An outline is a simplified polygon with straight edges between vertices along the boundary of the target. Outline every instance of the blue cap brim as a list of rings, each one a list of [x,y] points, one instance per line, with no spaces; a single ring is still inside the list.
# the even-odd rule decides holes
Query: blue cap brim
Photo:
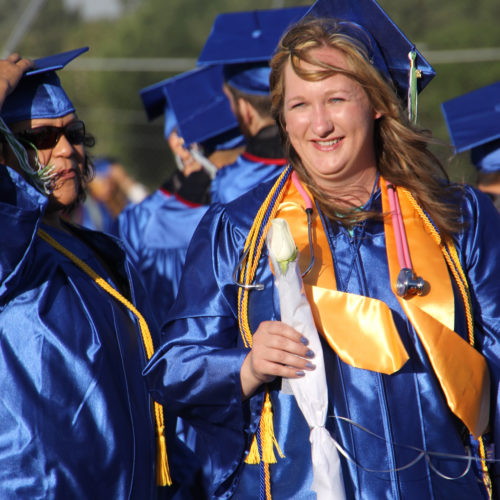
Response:
[[[483,145],[500,138],[500,81],[470,92],[442,103],[441,106],[452,143],[458,153]]]
[[[71,61],[88,50],[88,46],[81,48],[42,58],[34,60],[34,68],[23,75],[19,83],[12,93],[6,98],[1,110],[0,114],[6,123],[11,123],[40,118],[59,118],[75,112],[74,106],[64,90],[55,71],[62,69]]]
[[[25,76],[30,76],[51,71],[56,71],[62,69],[70,62],[82,54],[88,51],[89,46],[80,48],[41,58],[34,60],[34,67],[25,73]]]
[[[179,133],[187,144],[204,142],[230,130],[238,128],[237,121],[231,109],[227,98],[222,91],[223,85],[222,66],[215,65],[196,69],[177,76],[166,83],[165,91],[177,121]]]
[[[472,162],[478,170],[487,173],[491,173],[500,171],[500,139],[497,139],[490,142],[478,146],[472,149],[470,157]]]
[[[169,80],[167,79],[151,85],[140,90],[139,92],[148,120],[152,120],[164,114],[168,104],[165,92],[165,83]]]
[[[271,59],[281,37],[288,27],[302,18],[307,11],[307,7],[294,7],[288,8],[226,13],[220,14],[216,17],[210,33],[198,59],[198,64],[221,64],[242,63],[263,62]]]

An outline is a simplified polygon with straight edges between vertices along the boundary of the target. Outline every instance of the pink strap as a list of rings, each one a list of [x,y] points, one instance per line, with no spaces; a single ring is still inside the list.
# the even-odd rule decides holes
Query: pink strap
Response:
[[[304,203],[305,203],[306,209],[311,209],[313,208],[312,201],[308,194],[302,185],[295,171],[292,171],[292,180],[294,184],[295,187],[303,199]]]
[[[386,180],[389,204],[391,212],[392,222],[396,243],[396,248],[400,267],[403,268],[412,269],[412,265],[408,245],[403,221],[400,208],[398,196],[395,187]]]

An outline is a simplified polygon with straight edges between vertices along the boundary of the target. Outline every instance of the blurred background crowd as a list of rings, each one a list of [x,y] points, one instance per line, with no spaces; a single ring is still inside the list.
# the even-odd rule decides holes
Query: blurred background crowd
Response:
[[[193,68],[216,16],[219,12],[311,5],[311,0],[20,0],[0,0],[0,40],[3,57],[14,50],[31,59],[88,45],[91,51],[66,68],[61,78],[81,117],[97,141],[92,153],[96,157],[111,157],[122,166],[125,173],[152,192],[176,168],[174,158],[163,135],[164,117],[148,122],[139,94],[142,88]],[[432,84],[419,96],[419,126],[432,130],[434,137],[445,144],[436,144],[435,152],[445,163],[451,179],[476,184],[476,171],[471,165],[468,152],[453,157],[450,141],[440,106],[442,102],[500,79],[500,31],[498,27],[500,4],[497,0],[380,0],[380,4],[391,16],[434,68],[437,74]]]

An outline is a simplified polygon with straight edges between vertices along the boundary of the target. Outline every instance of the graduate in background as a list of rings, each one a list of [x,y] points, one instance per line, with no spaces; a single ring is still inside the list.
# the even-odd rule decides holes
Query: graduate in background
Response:
[[[159,333],[141,282],[118,241],[104,234],[71,224],[63,216],[83,201],[85,185],[93,175],[86,150],[94,141],[77,115],[55,71],[88,49],[83,48],[34,61],[33,69],[22,75],[31,63],[14,55],[0,62],[1,145],[0,152],[0,229],[4,239],[0,248],[0,488],[0,498],[7,500],[20,498],[85,499],[145,499],[170,498],[179,492],[179,479],[186,471],[176,463],[183,447],[175,435],[175,417],[165,419],[162,407],[151,400],[141,373],[158,342]],[[164,440],[164,432],[171,456],[169,471]],[[187,493],[183,498],[198,498]]]
[[[424,498],[493,499],[497,471],[495,450],[500,446],[499,421],[500,339],[500,217],[484,194],[470,187],[451,184],[437,158],[429,151],[430,135],[413,124],[416,94],[433,78],[433,70],[374,0],[318,0],[311,9],[314,19],[306,19],[285,33],[271,62],[271,94],[290,166],[280,176],[226,205],[212,205],[191,241],[178,296],[162,332],[166,342],[144,371],[156,400],[175,404],[181,417],[196,429],[196,455],[203,460],[207,490],[213,498],[313,499],[310,430],[293,397],[281,390],[281,378],[307,379],[316,359],[298,332],[282,322],[264,239],[270,222],[275,217],[287,220],[299,252],[305,290],[322,340],[329,404],[326,427],[339,446],[345,498],[419,500]]]
[[[219,14],[215,20],[210,34],[198,59],[198,65],[213,64],[223,64],[224,92],[228,99],[246,141],[245,151],[234,162],[218,172],[211,184],[211,202],[228,203],[260,184],[269,180],[281,171],[287,162],[284,157],[278,128],[271,113],[271,102],[269,94],[269,60],[282,33],[290,24],[299,19],[308,10],[303,7],[288,8]]]
[[[72,221],[87,228],[118,236],[118,216],[128,205],[139,203],[147,197],[148,193],[145,187],[128,175],[123,166],[117,159],[105,157],[92,158],[95,174],[87,188],[87,195],[85,201],[76,209],[72,212],[70,217]]]
[[[142,90],[141,95],[149,119],[165,114],[165,136],[180,167],[160,188],[141,203],[125,210],[119,217],[119,234],[125,245],[129,257],[137,268],[150,296],[160,326],[176,296],[186,252],[192,235],[207,209],[210,198],[210,182],[217,169],[224,167],[218,161],[233,150],[233,157],[238,154],[242,140],[237,123],[222,92],[222,74],[220,65],[194,70],[160,82]]]
[[[456,154],[470,150],[470,160],[477,170],[477,187],[489,195],[497,209],[500,211],[500,119],[499,115],[500,107],[500,81],[475,90],[442,103],[442,109]]]

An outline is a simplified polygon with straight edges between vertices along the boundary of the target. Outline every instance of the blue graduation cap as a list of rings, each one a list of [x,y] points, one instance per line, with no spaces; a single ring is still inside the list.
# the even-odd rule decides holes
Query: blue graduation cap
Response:
[[[420,72],[420,76],[417,80],[417,88],[420,92],[435,75],[435,71],[387,14],[374,0],[317,0],[309,10],[306,15],[322,18],[334,18],[345,22],[346,34],[356,37],[370,50],[373,63],[378,69],[394,82],[399,95],[404,98],[408,96],[410,65],[409,54],[413,49],[416,54],[415,62],[417,68]]]
[[[170,80],[167,79],[144,88],[140,90],[140,94],[147,117],[150,121],[162,115],[165,115],[164,130],[164,135],[167,139],[177,126],[177,120],[167,98],[166,91],[166,83]]]
[[[177,76],[166,82],[165,90],[170,104],[177,120],[179,132],[186,144],[201,143],[232,130],[239,131],[237,121],[231,109],[227,98],[222,91],[223,83],[222,66],[214,65],[196,69]]]
[[[490,85],[480,88],[442,103],[441,107],[456,154],[471,149],[471,161],[479,170],[488,171],[500,171],[500,81]]]
[[[64,90],[58,77],[56,71],[61,69],[78,56],[89,50],[88,46],[34,60],[34,67],[23,75],[18,85],[6,99],[2,107],[0,114],[6,123],[10,123],[39,118],[56,118],[64,116],[75,111],[74,107]]]
[[[179,134],[188,146],[193,143],[203,144],[209,141],[212,149],[215,149],[216,145],[232,139],[240,134],[238,124],[227,99],[222,90],[223,84],[222,67],[217,65],[198,68],[162,81],[141,91],[141,96],[145,105],[146,111],[149,117],[154,118],[165,111],[172,117],[167,119],[178,129]]]
[[[268,94],[270,69],[268,64],[282,35],[288,27],[302,18],[307,11],[307,7],[294,7],[290,8],[236,12],[219,14],[215,20],[211,31],[198,59],[198,64],[224,64],[224,79],[236,88],[245,92],[257,94]]]

